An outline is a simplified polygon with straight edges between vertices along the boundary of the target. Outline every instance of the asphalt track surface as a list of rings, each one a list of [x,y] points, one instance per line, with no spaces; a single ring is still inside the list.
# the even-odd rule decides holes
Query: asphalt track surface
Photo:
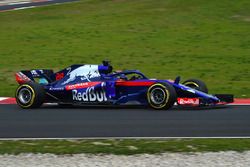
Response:
[[[157,111],[147,108],[133,106],[125,107],[99,107],[101,106],[85,107],[64,108],[57,106],[44,106],[38,109],[26,110],[20,109],[17,105],[11,104],[13,105],[0,105],[0,138],[79,138],[86,137],[90,138],[99,137],[101,138],[106,137],[250,137],[250,106],[229,106],[210,109],[205,108],[193,109],[174,108],[167,111]]]
[[[35,2],[20,4],[13,4],[0,6],[0,11],[6,11],[16,9],[18,9],[32,7],[42,6],[46,5],[57,4],[61,3],[70,2],[79,1],[77,0],[46,0],[48,1]]]

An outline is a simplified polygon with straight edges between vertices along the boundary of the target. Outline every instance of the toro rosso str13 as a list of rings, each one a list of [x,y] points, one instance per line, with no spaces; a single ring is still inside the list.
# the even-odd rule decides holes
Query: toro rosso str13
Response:
[[[35,108],[39,107],[44,103],[56,103],[67,106],[77,104],[81,105],[94,104],[100,104],[121,105],[130,102],[136,102],[141,105],[149,106],[155,109],[169,109],[176,103],[179,105],[189,105],[193,106],[210,105],[233,102],[233,95],[223,94],[214,95],[208,94],[208,90],[204,82],[196,79],[190,79],[180,84],[180,77],[177,77],[174,81],[170,80],[166,80],[148,79],[144,74],[137,70],[128,70],[116,72],[112,72],[112,67],[106,60],[100,65],[73,65],[60,71],[55,73],[51,70],[45,69],[38,69],[29,71],[25,70],[16,73],[16,80],[19,84],[15,96],[18,105],[23,108]]]

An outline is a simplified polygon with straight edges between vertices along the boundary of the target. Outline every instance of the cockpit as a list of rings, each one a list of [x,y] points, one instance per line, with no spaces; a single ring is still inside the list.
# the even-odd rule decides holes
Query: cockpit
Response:
[[[148,79],[145,75],[140,72],[136,70],[125,70],[127,71],[123,71],[115,72],[109,76],[120,80],[128,81],[141,80]]]

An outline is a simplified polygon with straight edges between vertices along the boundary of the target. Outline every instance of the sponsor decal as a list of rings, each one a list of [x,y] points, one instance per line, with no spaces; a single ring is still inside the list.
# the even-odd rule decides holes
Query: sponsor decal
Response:
[[[65,89],[63,87],[59,87],[57,88],[49,88],[50,91],[61,91]]]
[[[177,98],[177,100],[178,104],[183,105],[199,105],[200,103],[199,98]]]
[[[37,70],[31,70],[31,74],[34,76],[37,76],[39,74],[35,71]]]
[[[39,74],[44,74],[44,71],[42,70],[32,70],[30,71],[33,77],[39,77],[41,75]]]
[[[105,83],[99,82],[83,82],[85,83],[80,83],[72,85],[68,85],[66,86],[66,90],[71,90],[76,89],[87,88],[93,86],[95,86],[101,83],[103,84]]]
[[[71,71],[70,69],[66,76],[69,78],[64,82],[62,84],[64,85],[75,80],[76,78],[80,78],[83,82],[84,80],[90,82],[90,80],[91,78],[100,77],[100,75],[98,69],[98,65],[84,65],[82,66],[77,68]]]
[[[90,102],[97,102],[95,101],[102,102],[107,101],[107,99],[105,91],[103,89],[97,90],[95,90],[95,87],[91,87],[87,88],[85,91],[81,92],[77,92],[79,91],[75,89],[73,91],[72,89],[72,94],[73,100],[77,101]]]
[[[64,73],[56,73],[56,80],[59,80],[63,78],[64,77]]]

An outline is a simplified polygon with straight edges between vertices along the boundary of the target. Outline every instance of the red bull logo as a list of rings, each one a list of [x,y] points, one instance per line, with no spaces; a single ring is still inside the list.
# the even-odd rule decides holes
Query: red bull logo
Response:
[[[78,68],[71,71],[70,69],[68,73],[65,77],[69,78],[68,79],[62,83],[64,85],[69,83],[75,80],[79,77],[81,81],[91,82],[90,81],[91,78],[95,78],[100,76],[98,69],[98,65],[84,65],[80,67],[78,67]]]
[[[103,89],[97,90],[96,91],[94,87],[90,87],[86,89],[87,90],[83,92],[79,92],[76,90],[72,90],[72,92],[73,100],[87,102],[96,102],[94,101],[102,102],[107,101],[107,99],[105,91]]]

